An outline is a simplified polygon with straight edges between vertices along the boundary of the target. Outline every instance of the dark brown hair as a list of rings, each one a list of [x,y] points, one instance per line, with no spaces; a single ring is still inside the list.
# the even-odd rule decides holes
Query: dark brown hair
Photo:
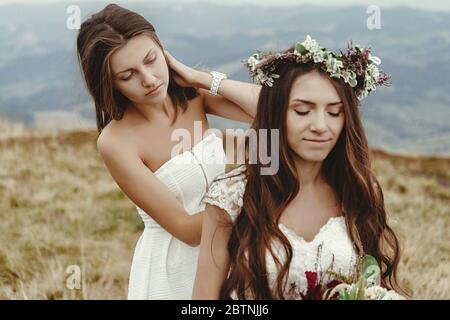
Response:
[[[220,297],[227,300],[234,291],[240,299],[284,299],[283,293],[293,253],[291,244],[278,227],[281,214],[297,194],[300,187],[291,150],[287,142],[286,118],[291,88],[296,78],[314,70],[329,75],[313,64],[298,64],[292,63],[280,64],[274,72],[280,75],[271,88],[263,86],[259,97],[257,113],[252,126],[256,130],[265,128],[270,135],[270,129],[279,129],[279,171],[274,175],[260,175],[262,164],[247,164],[247,181],[242,211],[233,225],[228,247],[230,262],[230,272],[221,289]],[[350,237],[360,254],[370,254],[376,258],[381,268],[382,285],[389,288],[401,289],[397,283],[396,274],[400,256],[399,240],[387,223],[387,218],[382,190],[371,169],[368,144],[361,121],[358,98],[352,88],[341,80],[329,78],[344,104],[345,124],[337,143],[325,160],[322,169],[328,184],[333,188],[342,207]],[[275,289],[271,290],[268,280],[266,265],[266,252],[270,252],[278,269]],[[277,242],[282,245],[286,259],[281,262],[271,246]],[[270,145],[266,149],[271,151],[269,135],[266,139]]]
[[[101,11],[93,15],[81,24],[77,40],[78,59],[82,69],[87,88],[95,103],[97,126],[99,132],[113,119],[118,120],[122,119],[125,109],[131,104],[127,98],[114,88],[110,65],[110,58],[115,50],[123,46],[132,38],[138,35],[147,34],[163,51],[163,47],[151,23],[139,14],[121,7],[115,4],[109,4]],[[184,111],[187,107],[187,101],[198,95],[194,88],[182,88],[173,81],[172,70],[169,70],[169,80],[168,93],[175,106],[175,122],[178,106]]]

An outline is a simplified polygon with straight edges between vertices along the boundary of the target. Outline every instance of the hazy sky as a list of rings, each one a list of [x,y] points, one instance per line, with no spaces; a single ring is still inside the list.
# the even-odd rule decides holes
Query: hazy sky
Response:
[[[327,6],[338,6],[359,5],[363,6],[376,5],[388,7],[402,5],[406,5],[412,7],[429,10],[441,10],[450,11],[450,1],[446,0],[431,0],[427,1],[419,0],[336,0],[332,1],[328,0],[225,0],[227,1],[221,0],[132,0],[128,1],[122,0],[100,1],[105,3],[114,2],[119,4],[123,4],[131,2],[144,2],[148,3],[155,2],[176,3],[185,2],[203,2],[221,4],[237,5],[242,4],[275,5],[311,4]],[[88,1],[89,0],[76,0],[72,1],[68,0],[0,0],[0,5],[17,3],[40,4],[57,3],[66,2],[69,4],[75,4]]]

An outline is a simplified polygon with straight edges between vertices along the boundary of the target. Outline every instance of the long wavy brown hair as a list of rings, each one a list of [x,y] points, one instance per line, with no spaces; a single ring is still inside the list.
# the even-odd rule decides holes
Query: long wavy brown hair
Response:
[[[271,88],[263,86],[259,97],[257,113],[252,126],[256,130],[265,128],[270,135],[270,129],[279,129],[279,171],[274,175],[260,175],[262,164],[247,164],[247,182],[241,213],[233,225],[228,246],[230,261],[230,271],[228,277],[222,286],[220,294],[221,299],[228,299],[233,292],[241,299],[284,299],[283,293],[287,280],[287,275],[292,258],[292,248],[288,240],[278,227],[280,216],[299,191],[300,185],[295,167],[292,152],[287,142],[286,125],[286,117],[291,87],[297,77],[315,70],[329,76],[313,64],[296,64],[290,63],[278,66],[274,72],[280,75]],[[368,144],[361,120],[358,100],[352,88],[341,80],[329,78],[341,98],[344,107],[345,123],[337,143],[325,160],[322,167],[324,177],[335,192],[342,207],[349,234],[359,254],[369,254],[375,257],[380,264],[382,284],[384,287],[396,289],[406,293],[397,283],[397,268],[400,257],[399,242],[394,232],[388,224],[382,189],[371,169]],[[278,273],[275,288],[271,289],[268,281],[266,265],[266,252],[270,252],[278,268]],[[279,242],[287,254],[282,262],[272,248],[273,242]],[[271,150],[270,144],[271,138],[267,137],[269,145],[266,150]]]
[[[87,88],[95,103],[97,128],[99,132],[113,119],[118,120],[122,119],[125,110],[132,104],[127,98],[114,88],[110,63],[110,57],[117,49],[123,46],[132,38],[138,35],[147,34],[163,51],[163,47],[152,24],[139,14],[114,4],[109,4],[102,10],[94,14],[81,24],[77,40],[77,54]],[[194,88],[180,87],[173,79],[173,71],[169,69],[169,80],[168,93],[175,107],[175,115],[172,123],[176,118],[179,106],[183,112],[187,107],[187,101],[198,95]]]

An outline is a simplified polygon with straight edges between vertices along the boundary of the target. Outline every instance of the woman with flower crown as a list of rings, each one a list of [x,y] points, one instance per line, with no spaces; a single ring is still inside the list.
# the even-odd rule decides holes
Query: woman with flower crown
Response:
[[[254,80],[261,85],[257,103],[257,113],[251,128],[255,130],[267,129],[267,136],[273,130],[279,130],[279,169],[271,175],[262,175],[261,170],[268,165],[258,161],[244,164],[216,178],[203,200],[207,205],[206,214],[203,224],[199,259],[193,294],[193,299],[303,299],[320,298],[325,290],[354,275],[361,256],[372,255],[381,268],[379,278],[382,286],[389,289],[400,289],[397,280],[397,269],[400,257],[399,241],[389,225],[381,187],[371,169],[368,144],[360,116],[360,100],[380,85],[386,84],[389,77],[377,68],[381,60],[371,55],[370,50],[351,45],[346,54],[336,54],[323,48],[309,37],[284,52],[251,55],[246,64]],[[256,89],[249,84],[227,81],[219,91],[224,97],[241,105],[254,103]],[[183,65],[172,57],[169,61],[185,83],[206,87],[202,74]],[[268,136],[264,141],[272,141]]]

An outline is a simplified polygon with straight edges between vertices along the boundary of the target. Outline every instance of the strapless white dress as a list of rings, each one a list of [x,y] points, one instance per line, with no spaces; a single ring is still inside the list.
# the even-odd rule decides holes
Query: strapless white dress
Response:
[[[191,299],[196,270],[199,247],[191,247],[174,237],[159,225],[146,213],[137,206],[137,211],[144,223],[145,228],[136,245],[131,268],[128,292],[128,299],[165,299],[182,300]],[[224,173],[226,160],[221,137],[211,134],[198,143],[190,150],[173,157],[165,163],[154,173],[160,181],[164,183],[190,215],[203,211],[206,206],[201,201],[211,183],[217,175]]]

